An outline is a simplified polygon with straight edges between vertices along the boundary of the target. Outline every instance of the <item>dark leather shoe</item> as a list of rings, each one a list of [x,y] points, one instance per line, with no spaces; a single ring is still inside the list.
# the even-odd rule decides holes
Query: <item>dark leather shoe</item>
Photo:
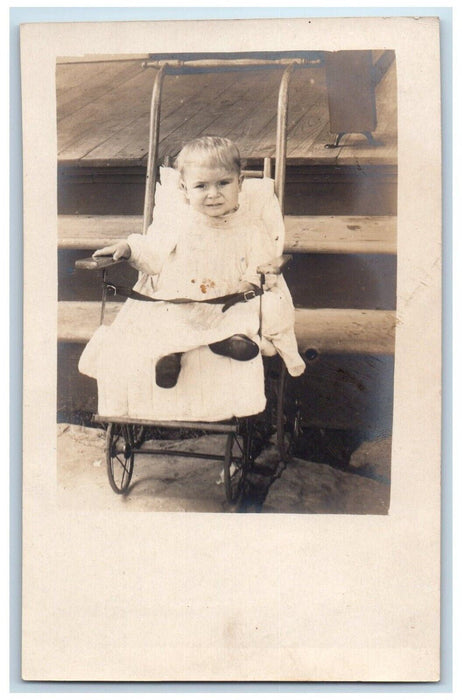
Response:
[[[173,353],[160,358],[156,364],[156,384],[162,388],[173,388],[177,383],[181,368],[181,359],[182,353]]]
[[[209,348],[216,354],[228,357],[240,361],[248,361],[254,358],[258,355],[259,351],[258,345],[245,335],[237,334],[224,340],[209,345]]]

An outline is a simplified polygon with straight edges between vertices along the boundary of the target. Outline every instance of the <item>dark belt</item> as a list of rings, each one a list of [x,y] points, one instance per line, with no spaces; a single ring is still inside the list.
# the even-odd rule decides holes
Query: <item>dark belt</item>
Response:
[[[259,287],[243,292],[239,292],[218,297],[198,300],[186,298],[160,299],[141,294],[133,289],[117,285],[108,281],[103,283],[106,290],[114,295],[122,296],[140,301],[155,302],[165,302],[175,304],[189,304],[196,303],[219,304],[223,304],[222,312],[226,311],[236,303],[247,302],[263,294],[263,290]]]

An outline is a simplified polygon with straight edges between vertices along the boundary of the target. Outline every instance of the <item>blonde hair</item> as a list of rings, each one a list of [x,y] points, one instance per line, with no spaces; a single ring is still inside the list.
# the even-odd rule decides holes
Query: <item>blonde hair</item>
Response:
[[[234,172],[239,176],[241,171],[241,160],[239,151],[236,145],[229,139],[223,137],[211,136],[204,136],[192,140],[183,146],[176,159],[175,166],[182,176],[187,165],[195,164],[199,161],[204,162],[204,161],[212,167],[224,167],[227,171]]]

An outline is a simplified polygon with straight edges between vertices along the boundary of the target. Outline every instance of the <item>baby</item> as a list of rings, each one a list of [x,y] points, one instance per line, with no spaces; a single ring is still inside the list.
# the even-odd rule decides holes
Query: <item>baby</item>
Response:
[[[298,351],[294,330],[294,309],[289,291],[281,275],[262,292],[257,269],[281,253],[284,236],[283,220],[271,179],[242,181],[239,151],[227,138],[207,136],[196,139],[185,145],[178,156],[175,169],[162,169],[151,225],[146,235],[132,234],[125,240],[96,251],[93,255],[111,255],[115,260],[126,258],[141,274],[134,290],[147,300],[128,299],[111,325],[100,327],[86,347],[79,363],[80,371],[97,379],[99,400],[110,416],[140,411],[145,404],[150,416],[160,405],[162,415],[176,415],[179,398],[172,391],[178,382],[183,364],[189,378],[193,352],[201,349],[200,362],[206,358],[202,351],[207,347],[214,353],[246,364],[250,369],[254,361],[257,374],[260,349],[267,354],[279,353],[292,377],[302,374],[306,366]],[[195,375],[184,396],[195,386],[203,402],[220,395],[220,386],[209,387],[211,377]],[[253,390],[243,404],[238,395],[239,411],[261,410],[262,399]],[[196,401],[185,399],[185,406],[196,405]],[[200,372],[207,372],[207,364],[200,364]],[[191,415],[187,406],[179,414]]]
[[[246,232],[244,222],[236,221],[235,215],[239,209],[239,197],[242,185],[242,178],[239,152],[235,144],[227,139],[216,137],[203,137],[188,143],[180,152],[176,165],[179,175],[179,185],[192,212],[193,229],[185,240],[179,240],[166,257],[162,250],[165,231],[158,231],[158,241],[153,237],[150,251],[146,244],[151,237],[131,236],[126,240],[96,251],[93,256],[112,256],[114,260],[125,258],[139,270],[158,275],[158,282],[155,296],[167,303],[172,294],[184,294],[193,300],[203,302],[228,294],[249,292],[248,297],[252,297],[259,292],[256,264],[250,269],[241,263],[251,262],[252,252],[249,242],[244,240]],[[240,361],[249,361],[258,355],[260,346],[244,333],[234,333],[228,337],[207,343],[212,352]],[[181,357],[184,350],[163,355],[156,363],[156,384],[163,388],[171,388],[176,385],[181,368]],[[216,233],[228,231],[230,237],[236,239],[237,245],[231,246],[218,234],[212,242],[206,235],[209,230]],[[190,316],[191,323],[200,315],[207,316],[205,309],[193,309],[198,304],[191,304],[182,309]],[[224,275],[208,263],[219,256],[228,268],[225,273],[226,280],[220,279]],[[194,229],[202,230],[204,245],[194,246]],[[215,327],[228,324],[217,324],[217,308],[211,315],[209,310],[208,316],[214,316]],[[191,286],[197,278],[199,289]],[[183,283],[186,276],[189,281],[185,288]],[[266,259],[269,255],[265,250],[262,254]],[[191,251],[196,259],[191,261]],[[194,267],[196,271],[192,277],[191,271]],[[214,249],[212,254],[210,242]],[[154,247],[157,241],[157,251]]]

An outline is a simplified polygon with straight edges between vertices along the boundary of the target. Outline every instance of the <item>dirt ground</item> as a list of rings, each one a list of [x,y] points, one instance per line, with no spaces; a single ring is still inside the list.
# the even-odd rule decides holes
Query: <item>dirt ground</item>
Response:
[[[100,429],[62,423],[58,425],[58,498],[60,506],[71,509],[185,512],[229,512],[237,509],[226,502],[223,485],[220,481],[221,464],[213,461],[165,456],[137,455],[131,484],[126,496],[114,494],[108,483],[104,451],[105,433]],[[320,513],[387,514],[389,500],[389,471],[391,448],[391,438],[365,442],[352,454],[349,467],[342,469],[294,457],[274,481],[263,476],[256,476],[254,481],[258,488],[270,486],[263,504],[259,504],[257,510],[265,513]],[[224,443],[223,436],[208,435],[185,440],[150,442],[189,451],[220,452]],[[257,459],[263,473],[277,469],[278,460],[275,448],[271,446]],[[252,503],[247,503],[238,510],[253,510]]]

